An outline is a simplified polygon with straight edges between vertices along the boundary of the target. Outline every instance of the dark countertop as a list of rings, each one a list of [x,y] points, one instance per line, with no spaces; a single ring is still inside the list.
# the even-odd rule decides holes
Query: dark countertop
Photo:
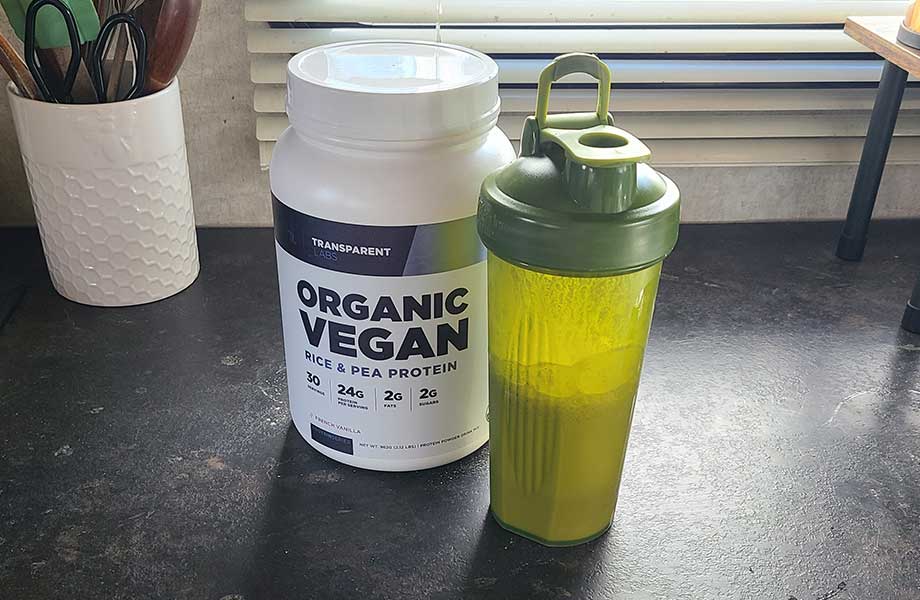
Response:
[[[920,599],[920,338],[898,330],[902,309],[920,266],[920,222],[877,222],[863,264],[841,263],[832,256],[838,224],[688,226],[665,267],[615,523],[609,534],[592,544],[551,550],[506,533],[488,517],[487,450],[454,464],[422,472],[389,475],[342,466],[309,449],[289,423],[272,239],[269,230],[205,230],[200,233],[202,275],[190,289],[167,301],[126,309],[98,309],[67,302],[52,292],[34,231],[0,229],[0,283],[25,272],[29,289],[0,334],[0,599],[58,598],[300,599],[455,598],[560,598],[878,600]]]

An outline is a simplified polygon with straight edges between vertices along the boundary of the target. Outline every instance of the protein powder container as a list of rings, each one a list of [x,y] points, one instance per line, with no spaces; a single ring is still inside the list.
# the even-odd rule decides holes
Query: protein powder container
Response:
[[[291,125],[279,138],[270,167],[281,306],[291,413],[298,431],[316,450],[343,463],[369,469],[399,471],[427,468],[458,460],[482,446],[488,438],[486,255],[475,230],[479,186],[486,175],[514,159],[512,144],[496,126],[500,108],[497,64],[484,54],[456,46],[423,42],[372,41],[326,45],[300,53],[289,62],[287,110]]]

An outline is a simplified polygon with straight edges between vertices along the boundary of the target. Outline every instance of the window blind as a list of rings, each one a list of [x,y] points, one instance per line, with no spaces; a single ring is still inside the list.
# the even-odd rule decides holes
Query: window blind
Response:
[[[503,109],[499,125],[512,140],[518,140],[523,119],[534,110],[537,74],[557,54],[575,51],[595,52],[607,62],[613,73],[612,108],[618,124],[649,142],[656,165],[813,164],[857,162],[882,62],[843,33],[843,23],[848,15],[903,15],[908,2],[880,0],[683,0],[577,0],[563,3],[535,0],[247,0],[246,17],[250,24],[248,37],[261,163],[267,167],[275,140],[288,124],[284,111],[286,63],[296,52],[325,43],[369,39],[431,39],[471,47],[491,55],[499,63]],[[909,86],[889,157],[890,162],[912,162],[920,147],[920,95]],[[594,94],[589,78],[573,76],[554,88],[551,109],[559,111],[590,110]]]

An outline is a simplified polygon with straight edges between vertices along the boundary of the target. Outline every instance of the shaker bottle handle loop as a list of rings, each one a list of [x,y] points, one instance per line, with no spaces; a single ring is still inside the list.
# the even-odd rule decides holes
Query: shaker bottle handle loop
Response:
[[[611,76],[610,71],[606,64],[594,55],[585,53],[571,53],[558,57],[542,71],[538,82],[537,105],[535,114],[539,130],[548,127],[548,112],[549,96],[552,83],[567,75],[575,73],[582,73],[590,75],[598,80],[598,94],[596,112],[596,122],[585,126],[609,124],[609,111]]]

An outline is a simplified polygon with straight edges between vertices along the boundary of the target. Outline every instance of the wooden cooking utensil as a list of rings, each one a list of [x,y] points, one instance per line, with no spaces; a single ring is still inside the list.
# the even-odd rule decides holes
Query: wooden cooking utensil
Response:
[[[166,88],[177,74],[186,56],[194,35],[201,9],[201,0],[147,0],[134,11],[138,21],[148,37],[148,60],[144,91],[149,94]]]
[[[40,93],[23,59],[18,53],[6,37],[0,33],[0,65],[8,75],[16,86],[23,97],[31,99],[40,99]]]

